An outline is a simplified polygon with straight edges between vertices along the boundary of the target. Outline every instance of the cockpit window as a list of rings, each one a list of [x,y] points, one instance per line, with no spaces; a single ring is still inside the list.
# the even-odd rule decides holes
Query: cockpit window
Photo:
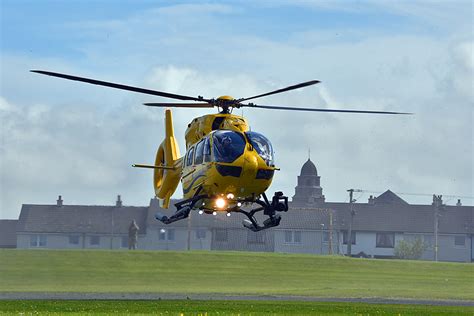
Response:
[[[203,162],[204,148],[205,141],[203,140],[201,140],[196,146],[195,158],[194,161],[196,165],[200,164]]]
[[[205,141],[204,148],[204,162],[210,162],[211,160],[211,155],[210,142],[209,138],[206,137],[204,141]]]
[[[266,163],[269,167],[274,165],[274,158],[272,146],[270,142],[266,137],[261,134],[254,132],[250,131],[245,133],[247,136],[253,147]]]
[[[223,162],[230,163],[236,160],[240,156],[242,155],[245,149],[246,142],[242,134],[233,131],[225,130],[218,130],[213,133],[213,148],[215,161],[219,162]]]

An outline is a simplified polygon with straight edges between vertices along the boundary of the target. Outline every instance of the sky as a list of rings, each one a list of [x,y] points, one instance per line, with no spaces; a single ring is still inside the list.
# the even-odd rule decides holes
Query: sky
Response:
[[[274,111],[259,109],[235,110],[247,117],[253,130],[264,134],[272,141],[278,168],[269,192],[282,191],[293,197],[297,177],[310,149],[312,161],[316,164],[327,201],[348,201],[348,188],[365,190],[354,197],[361,202],[390,188],[411,204],[430,204],[432,194],[443,194],[445,204],[454,205],[459,197],[464,205],[474,205],[473,108],[473,5],[471,1],[117,1],[52,1],[0,0],[0,218],[17,218],[22,204],[52,204],[62,194],[65,204],[112,205],[120,193],[125,205],[147,205],[153,196],[151,171],[131,168],[132,163],[153,163],[156,150],[164,135],[164,109],[144,107],[142,102],[164,102],[161,98],[78,83],[31,73],[30,69],[40,69],[105,80],[169,92],[209,98],[228,95],[238,98],[258,94],[316,78],[320,84],[299,90],[260,99],[258,104],[324,108],[380,110],[414,112],[413,116],[392,116]],[[216,112],[211,109],[174,109],[175,131],[183,154],[185,126],[195,117]],[[180,186],[174,196],[181,197]]]

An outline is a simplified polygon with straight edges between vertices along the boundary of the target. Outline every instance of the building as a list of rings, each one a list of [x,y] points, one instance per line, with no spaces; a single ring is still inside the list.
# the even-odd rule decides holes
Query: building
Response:
[[[422,255],[422,259],[431,260],[435,259],[435,228],[435,209],[433,204],[423,205],[411,205],[388,189],[378,197],[370,196],[367,203],[353,203],[354,214],[352,228],[352,255],[380,258],[393,258],[395,245],[401,240],[411,241],[419,237],[423,241],[427,248]],[[332,231],[336,238],[336,253],[347,253],[348,232],[351,219],[349,203],[325,202],[316,169],[313,163],[309,159],[303,166],[297,185],[295,197],[291,206],[291,216],[295,216],[282,224],[290,227],[301,227],[301,246],[302,252],[320,253],[328,252],[324,246],[329,241],[328,233],[323,232],[331,225]],[[466,262],[474,260],[474,206],[463,206],[459,200],[456,206],[441,206],[438,215],[438,259],[444,261],[453,261]],[[312,213],[325,213],[332,213],[332,223],[328,224],[328,216],[322,217],[318,220]],[[304,223],[298,224],[296,212],[306,212]],[[307,182],[299,180],[307,178],[312,175],[315,185],[309,190]],[[312,246],[306,245],[305,237],[311,241]],[[320,223],[321,227],[313,224]]]
[[[167,210],[162,209],[157,199],[151,199],[149,206],[139,207],[123,206],[119,195],[115,205],[105,206],[64,205],[61,195],[54,205],[23,205],[17,225],[16,242],[18,248],[74,248],[123,249],[128,247],[128,227],[134,219],[140,228],[137,248],[153,250],[223,250],[323,254],[346,254],[349,227],[352,220],[352,255],[379,258],[393,258],[396,245],[402,240],[421,239],[427,247],[421,258],[432,261],[435,257],[435,208],[433,204],[411,205],[389,190],[376,197],[371,196],[366,203],[353,203],[355,214],[351,220],[349,203],[327,202],[325,198],[316,166],[309,158],[304,164],[298,177],[294,195],[288,212],[282,214],[281,226],[255,233],[242,226],[243,215],[234,213],[229,217],[224,214],[208,215],[193,212],[189,219],[166,225],[154,219],[156,211],[170,215],[176,210],[172,207]],[[474,206],[462,206],[459,200],[456,206],[442,206],[438,213],[438,260],[466,262],[474,260]]]
[[[77,249],[111,249],[128,248],[128,227],[134,219],[140,228],[139,233],[139,240],[146,236],[146,225],[147,207],[137,207],[123,206],[119,196],[114,206],[99,206],[65,205],[60,195],[55,205],[35,205],[23,204],[18,222],[16,236],[18,248],[47,248],[60,249],[64,248]]]
[[[0,220],[0,248],[16,248],[16,229],[18,220]]]

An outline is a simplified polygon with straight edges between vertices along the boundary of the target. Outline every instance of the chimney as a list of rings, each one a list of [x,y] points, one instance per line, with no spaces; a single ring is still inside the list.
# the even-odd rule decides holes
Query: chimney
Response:
[[[116,207],[122,207],[122,204],[121,195],[119,195],[117,196]]]
[[[462,206],[461,199],[458,199],[456,205],[457,206]]]
[[[368,200],[368,204],[372,205],[375,204],[375,197],[374,199],[373,195],[370,195],[369,199]]]
[[[59,194],[57,202],[57,206],[63,206],[63,202],[61,194],[60,196]]]

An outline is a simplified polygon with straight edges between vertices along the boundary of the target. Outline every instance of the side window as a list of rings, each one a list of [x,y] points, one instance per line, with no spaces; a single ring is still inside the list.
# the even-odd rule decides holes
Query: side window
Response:
[[[211,155],[210,140],[211,139],[207,138],[204,141],[204,154],[203,152],[204,158],[204,162],[210,162],[211,160]]]
[[[195,163],[196,165],[199,164],[200,164],[203,162],[204,146],[204,140],[202,140],[197,144],[196,148]]]
[[[191,148],[188,152],[186,164],[186,166],[189,166],[193,165],[194,148],[195,147],[191,147]]]

